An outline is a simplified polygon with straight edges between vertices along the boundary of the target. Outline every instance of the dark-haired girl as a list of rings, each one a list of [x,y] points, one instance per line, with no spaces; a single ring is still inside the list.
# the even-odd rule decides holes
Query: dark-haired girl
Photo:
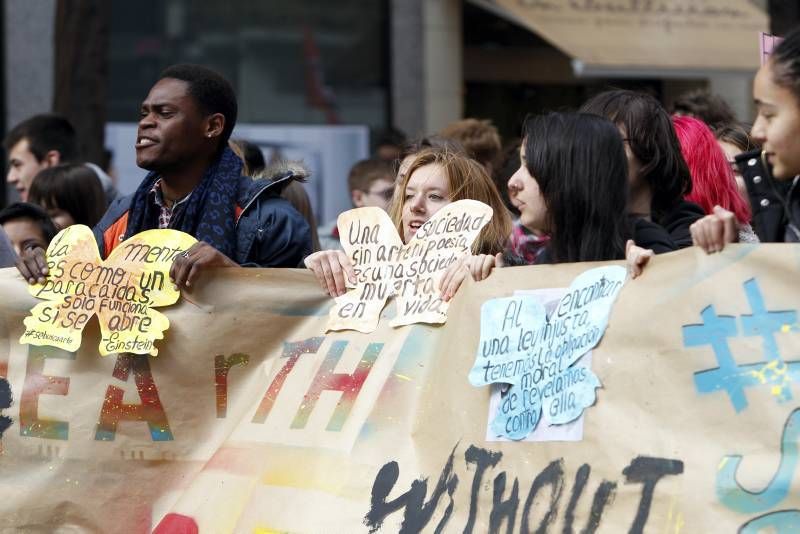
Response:
[[[627,160],[630,195],[628,209],[631,214],[654,222],[666,229],[679,249],[692,245],[690,225],[705,215],[701,207],[684,199],[692,190],[691,175],[685,161],[669,115],[656,99],[647,94],[626,90],[613,90],[598,94],[583,105],[581,111],[605,117],[617,126],[624,142]]]
[[[47,168],[39,172],[34,178],[29,193],[29,201],[44,208],[58,228],[62,229],[75,224],[82,224],[93,228],[106,211],[107,203],[101,183],[92,169],[82,164],[66,164]]]
[[[763,226],[756,229],[760,236],[771,236],[770,240],[782,242],[800,242],[800,194],[797,177],[800,173],[800,27],[790,32],[776,48],[770,58],[759,70],[754,81],[753,92],[758,114],[751,133],[755,141],[762,144],[761,158],[771,170],[771,175],[759,176],[756,184],[748,184],[748,189],[754,191],[756,185],[770,184],[775,193],[776,202],[751,201],[754,210],[761,209],[770,211],[759,219]],[[714,212],[692,226],[692,233],[695,243],[709,253],[721,251],[726,243],[736,241],[738,236],[738,225],[734,213],[716,205]],[[781,185],[787,181],[790,185],[786,193]]]
[[[627,164],[622,140],[614,124],[599,116],[577,113],[552,113],[526,120],[523,142],[520,149],[521,165],[507,183],[511,200],[520,213],[519,223],[532,230],[540,230],[550,236],[545,249],[537,258],[535,264],[617,260],[627,258],[634,272],[652,255],[652,250],[667,252],[675,247],[664,229],[644,219],[628,215]],[[468,271],[477,281],[487,277],[495,266],[524,264],[525,262],[507,255],[478,255],[467,258],[461,266],[451,268],[442,281],[444,299],[451,299]]]
[[[749,198],[747,188],[741,171],[736,163],[736,157],[748,151],[756,150],[760,151],[760,146],[748,133],[751,127],[735,121],[734,123],[726,124],[713,129],[714,134],[725,155],[728,164],[732,170],[736,181],[737,187],[745,202],[749,204]]]

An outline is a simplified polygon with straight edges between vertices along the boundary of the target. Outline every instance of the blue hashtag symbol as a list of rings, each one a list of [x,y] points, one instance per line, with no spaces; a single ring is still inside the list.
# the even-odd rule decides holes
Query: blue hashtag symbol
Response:
[[[797,331],[797,311],[767,311],[762,294],[755,279],[744,282],[744,289],[753,314],[740,316],[743,336],[760,336],[766,361],[752,364],[738,365],[730,350],[728,339],[740,336],[735,317],[718,315],[711,304],[700,313],[704,324],[683,326],[684,347],[711,346],[719,367],[695,373],[694,380],[697,391],[702,394],[714,393],[721,390],[726,392],[737,413],[748,407],[745,391],[747,387],[768,386],[781,403],[792,399],[789,383],[800,380],[800,361],[785,362],[781,356],[775,334]]]

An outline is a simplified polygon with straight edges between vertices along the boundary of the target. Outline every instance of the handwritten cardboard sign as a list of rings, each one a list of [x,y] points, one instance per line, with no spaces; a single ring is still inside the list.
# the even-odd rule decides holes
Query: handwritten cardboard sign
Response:
[[[151,230],[143,232],[119,244],[105,261],[101,260],[92,230],[83,225],[74,225],[59,232],[48,247],[46,257],[49,273],[45,283],[29,286],[30,294],[46,301],[36,305],[24,320],[25,330],[19,342],[41,346],[51,346],[74,352],[80,347],[84,326],[96,314],[101,328],[100,354],[104,356],[120,352],[157,355],[156,340],[163,338],[163,332],[170,326],[167,317],[152,308],[174,304],[180,295],[169,280],[169,269],[175,257],[197,241],[192,236],[175,230]]]
[[[595,403],[595,389],[602,385],[588,366],[574,365],[601,340],[607,324],[611,308],[627,276],[626,270],[618,266],[607,266],[588,270],[577,277],[549,315],[537,298],[524,295],[489,300],[481,307],[481,336],[475,362],[469,374],[469,380],[475,387],[494,383],[511,384],[490,427],[497,435],[513,439],[523,439],[538,426],[543,413],[551,425],[566,424],[581,416],[584,409]]]
[[[383,209],[372,207],[359,208],[342,213],[337,220],[342,247],[354,266],[357,277],[355,287],[337,299],[330,312],[327,331],[351,329],[366,333],[374,331],[378,324],[380,313],[389,297],[397,296],[397,315],[390,323],[393,327],[417,323],[445,323],[447,315],[448,303],[442,301],[439,283],[447,268],[464,256],[471,254],[471,245],[492,217],[492,209],[488,205],[472,200],[460,200],[444,206],[419,228],[409,243],[403,244],[392,221]]]

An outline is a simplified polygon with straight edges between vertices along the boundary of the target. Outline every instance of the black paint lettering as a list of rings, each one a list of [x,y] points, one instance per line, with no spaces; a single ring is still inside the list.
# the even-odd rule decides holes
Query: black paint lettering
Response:
[[[603,481],[599,486],[595,493],[589,517],[585,526],[580,534],[593,534],[599,526],[605,507],[613,501],[616,487],[616,483],[608,481]],[[587,464],[583,464],[577,471],[571,497],[565,512],[563,534],[573,534],[574,511],[586,485],[592,468]]]
[[[477,514],[478,500],[478,495],[482,481],[483,474],[488,467],[495,467],[502,457],[502,453],[491,451],[471,445],[465,452],[465,459],[468,464],[475,463],[475,472],[471,489],[469,514],[467,523],[464,529],[464,534],[470,534],[473,530]]]
[[[489,531],[493,534],[499,533],[502,522],[506,520],[506,534],[512,534],[514,527],[517,511],[519,504],[519,480],[515,478],[509,498],[503,502],[502,498],[505,490],[506,476],[506,472],[504,471],[495,476],[493,490],[493,505],[490,517],[490,524]]]
[[[458,484],[458,477],[453,471],[455,446],[442,472],[429,501],[425,503],[425,498],[427,494],[427,478],[419,479],[413,481],[408,491],[391,501],[386,500],[397,481],[399,474],[399,465],[393,461],[386,464],[379,470],[372,488],[370,509],[364,519],[364,524],[369,528],[369,532],[373,533],[380,529],[386,517],[404,508],[404,515],[399,534],[407,534],[419,532],[429,523],[441,497],[446,490],[450,501],[434,532],[438,533],[442,532],[453,511],[454,503],[453,496]]]
[[[629,531],[633,534],[642,533],[648,518],[655,486],[662,477],[669,475],[677,475],[683,473],[684,468],[683,461],[675,460],[640,456],[632,460],[630,464],[622,472],[626,479],[626,484],[643,483],[642,494],[635,518]]]
[[[540,522],[539,527],[535,532],[538,534],[547,532],[550,524],[556,519],[558,504],[563,488],[564,479],[563,474],[563,459],[559,459],[552,462],[536,477],[531,486],[523,511],[521,527],[521,532],[527,533],[531,531],[530,526],[530,514],[535,498],[540,490],[546,485],[550,485],[552,489],[550,498],[549,509]]]

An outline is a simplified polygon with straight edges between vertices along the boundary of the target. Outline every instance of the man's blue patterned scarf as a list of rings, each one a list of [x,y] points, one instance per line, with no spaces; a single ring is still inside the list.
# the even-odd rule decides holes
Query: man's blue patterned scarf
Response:
[[[185,206],[175,212],[170,223],[170,227],[187,233],[211,245],[229,258],[234,258],[236,250],[235,225],[237,190],[243,162],[227,146],[218,160],[209,167],[198,185],[193,191]],[[125,237],[126,239],[142,231],[158,228],[159,209],[148,196],[159,176],[158,172],[150,172],[141,183],[134,195],[131,204]]]

